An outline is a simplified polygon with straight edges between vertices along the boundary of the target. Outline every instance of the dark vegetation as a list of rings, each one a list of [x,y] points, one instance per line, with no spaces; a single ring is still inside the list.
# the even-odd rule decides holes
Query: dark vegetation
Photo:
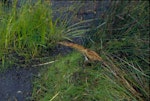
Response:
[[[33,82],[33,90],[31,99],[37,101],[100,101],[98,100],[107,101],[144,101],[148,101],[150,97],[149,94],[149,80],[150,76],[149,63],[149,1],[108,1],[109,7],[96,18],[88,19],[84,19],[85,13],[90,13],[94,15],[96,11],[90,11],[83,13],[80,8],[86,7],[85,1],[73,3],[67,8],[55,9],[51,6],[51,2],[47,1],[43,2],[39,1],[32,4],[28,1],[20,7],[16,6],[18,1],[12,3],[10,9],[4,3],[0,2],[0,56],[0,70],[3,71],[9,67],[18,65],[17,66],[29,68],[33,68],[32,65],[43,63],[48,61],[59,60],[48,66],[43,66],[40,70],[40,76],[36,77]],[[54,50],[59,50],[60,46],[56,43],[63,40],[75,41],[75,43],[79,43],[97,52],[110,66],[103,66],[102,63],[93,63],[89,66],[83,67],[84,58],[81,54],[75,51],[70,52],[65,56],[56,52],[52,57]],[[67,53],[68,48],[64,48],[60,53]],[[115,77],[113,72],[117,72],[119,74]],[[80,38],[80,42],[75,40]],[[104,9],[103,7],[98,9],[100,10]]]

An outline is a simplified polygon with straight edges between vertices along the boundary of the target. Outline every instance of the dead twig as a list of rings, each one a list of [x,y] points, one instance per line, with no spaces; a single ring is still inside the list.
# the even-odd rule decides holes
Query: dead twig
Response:
[[[55,62],[59,60],[54,60],[56,61],[52,61],[48,62],[35,65],[32,65],[32,67],[42,66],[54,63]]]

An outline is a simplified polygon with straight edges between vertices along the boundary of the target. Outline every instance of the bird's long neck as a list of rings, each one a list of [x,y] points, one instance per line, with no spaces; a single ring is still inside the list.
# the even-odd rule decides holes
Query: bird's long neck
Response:
[[[87,49],[82,46],[74,43],[68,42],[59,42],[59,44],[66,46],[68,46],[77,50],[84,54],[85,54],[86,50]]]

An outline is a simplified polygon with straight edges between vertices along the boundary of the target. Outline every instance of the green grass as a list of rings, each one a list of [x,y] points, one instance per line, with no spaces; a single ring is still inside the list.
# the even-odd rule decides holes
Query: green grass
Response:
[[[101,54],[105,54],[110,57],[112,57],[113,61],[109,61],[109,58],[105,60],[111,62],[112,66],[115,65],[121,70],[122,76],[124,76],[127,80],[134,88],[138,92],[141,94],[140,98],[144,100],[148,100],[149,98],[149,77],[150,79],[149,72],[149,56],[150,58],[149,51],[149,5],[148,1],[135,1],[127,2],[129,1],[118,2],[114,2],[112,1],[110,9],[107,11],[102,19],[101,23],[99,24],[99,29],[94,29],[94,30],[90,32],[95,34],[90,34],[86,37],[91,40],[93,41],[89,42],[88,40],[89,45],[87,45],[95,50],[96,50]],[[100,26],[102,23],[106,23],[101,26]],[[135,97],[136,99],[136,95],[132,95]]]
[[[149,101],[149,77],[150,79],[149,72],[149,5],[148,1],[130,1],[132,2],[124,1],[112,1],[110,7],[108,11],[104,13],[103,17],[100,18],[100,24],[96,27],[91,29],[91,34],[87,34],[86,38],[87,38],[86,44],[85,46],[89,47],[94,50],[96,50],[109,65],[109,66],[105,67],[100,64],[93,64],[92,67],[85,68],[85,70],[82,69],[82,63],[77,61],[83,61],[78,53],[73,53],[69,55],[64,58],[59,58],[59,61],[51,66],[48,67],[48,70],[43,70],[43,74],[40,78],[35,80],[34,85],[33,97],[35,100],[46,101],[44,100],[57,101],[66,101],[70,100],[77,101],[97,101],[101,100],[108,101],[122,101],[126,100],[139,101]],[[118,73],[117,78],[111,71]],[[131,90],[131,88],[135,90],[136,93]]]
[[[83,21],[73,24],[71,22],[74,16],[77,12],[77,11],[80,7],[77,9],[74,7],[78,4],[74,4],[67,8],[62,9],[64,10],[56,9],[59,11],[53,10],[50,2],[42,2],[41,4],[41,0],[38,0],[38,2],[33,3],[29,0],[24,3],[19,9],[16,5],[18,0],[15,0],[12,5],[13,6],[7,7],[1,3],[0,7],[2,8],[0,11],[0,35],[1,33],[0,41],[1,39],[0,46],[0,59],[2,64],[0,68],[0,69],[8,67],[6,66],[12,64],[17,64],[16,62],[21,61],[19,60],[24,61],[25,64],[27,64],[32,60],[30,59],[38,58],[36,57],[41,58],[48,55],[49,53],[49,49],[54,47],[58,41],[66,39],[72,40],[72,38],[77,37],[82,37],[82,33],[83,35],[89,29],[85,29],[84,23],[90,21]],[[65,14],[66,10],[71,12],[73,14],[70,16]],[[56,12],[60,15],[56,18],[54,18],[53,14],[55,13]],[[10,61],[10,63],[8,62],[6,61]]]
[[[100,64],[97,64],[95,68],[95,66],[91,67],[86,67],[84,70],[82,65],[83,65],[81,61],[83,61],[81,54],[77,53],[72,53],[62,58],[58,58],[59,60],[50,66],[49,66],[45,69],[42,70],[42,74],[40,78],[37,78],[34,82],[33,99],[36,101],[48,101],[52,99],[54,99],[51,101],[67,101],[71,100],[76,101],[97,101],[101,100],[108,101],[115,101],[116,99],[120,100],[131,99],[126,92],[126,90],[119,85],[106,75],[107,72],[104,70]]]
[[[19,9],[15,6],[15,2],[11,7],[6,9],[1,3],[0,6],[1,7],[0,14],[0,35],[1,33],[0,42],[0,62],[1,64],[0,69],[6,68],[12,64],[18,64],[18,61],[23,60],[21,63],[27,65],[33,59],[38,58],[42,60],[44,56],[49,56],[49,49],[51,49],[56,45],[58,41],[65,40],[71,40],[76,37],[83,37],[88,40],[85,40],[85,46],[96,51],[110,66],[105,67],[99,63],[93,63],[91,67],[90,66],[83,68],[83,62],[82,55],[76,52],[71,53],[66,56],[57,56],[57,61],[49,66],[43,66],[43,69],[41,69],[41,76],[36,78],[33,83],[34,87],[33,89],[32,98],[36,101],[67,101],[71,100],[76,101],[122,101],[130,100],[135,101],[145,101],[149,100],[149,71],[149,5],[149,1],[112,1],[110,6],[108,10],[99,18],[99,25],[90,29],[84,24],[95,20],[91,19],[85,21],[81,21],[73,24],[72,20],[77,12],[79,8],[77,9],[77,5],[73,5],[68,10],[68,8],[61,10],[55,10],[61,15],[54,20],[52,15],[55,11],[52,9],[50,4],[39,1],[32,5],[29,4],[30,2],[24,5]],[[64,15],[67,10],[71,11],[72,15],[70,18],[69,15]],[[133,88],[139,95],[133,93],[129,88]],[[118,78],[116,78],[112,71],[118,73]],[[89,33],[84,36],[82,35],[89,30]],[[126,81],[130,86],[125,85]],[[119,79],[123,77],[126,79]]]

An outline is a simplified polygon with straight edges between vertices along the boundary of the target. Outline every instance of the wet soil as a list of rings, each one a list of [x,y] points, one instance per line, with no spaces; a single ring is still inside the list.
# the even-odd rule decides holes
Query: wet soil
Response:
[[[4,72],[0,74],[0,101],[28,101],[30,99],[32,90],[32,81],[34,77],[34,75],[37,75],[38,71],[38,69],[36,68],[26,68],[14,67],[10,69],[9,69]]]
[[[38,75],[40,69],[38,68],[33,68],[27,67],[29,68],[23,68],[18,66],[14,66],[5,71],[1,73],[0,74],[0,101],[31,101],[32,87],[33,87],[32,83],[34,79],[35,75]],[[85,4],[79,11],[77,15],[77,20],[75,19],[74,22],[75,22],[78,20],[82,20],[91,19],[98,17],[100,17],[107,7],[108,6],[108,2],[107,0],[102,2],[95,1],[95,2],[90,1],[86,1],[84,2]],[[59,54],[63,54],[64,55],[70,52],[71,50],[70,48],[59,46],[61,45],[57,45],[53,50],[50,50],[51,52],[50,56],[55,56]],[[73,4],[73,1],[66,1],[52,0],[52,4],[53,8],[68,7],[68,6]],[[82,42],[82,40],[78,38],[77,37],[74,41],[81,44]],[[106,8],[101,8],[102,6]],[[57,14],[54,16],[58,16]]]

